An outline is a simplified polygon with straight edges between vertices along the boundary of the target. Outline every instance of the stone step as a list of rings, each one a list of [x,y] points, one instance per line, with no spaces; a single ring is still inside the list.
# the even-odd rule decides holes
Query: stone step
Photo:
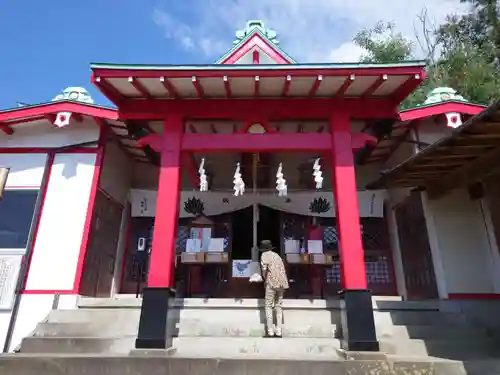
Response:
[[[96,323],[42,323],[38,325],[34,332],[33,336],[38,337],[111,337],[132,336],[138,333],[138,322],[133,322],[133,324],[100,324]],[[262,337],[265,333],[265,324],[239,325],[233,323],[219,324],[208,324],[199,320],[193,321],[183,321],[177,324],[177,329],[175,334],[181,337],[248,337]],[[307,325],[297,326],[284,325],[283,330],[284,335],[290,337],[320,337],[329,338],[333,337],[336,330],[336,325],[316,326]]]
[[[207,337],[182,337],[174,340],[174,346],[177,350],[177,354],[181,356],[219,358],[238,358],[248,356],[263,358],[284,358],[293,359],[326,358],[333,359],[338,358],[338,354],[337,350],[341,348],[339,340],[332,338],[293,338],[289,337],[277,338],[230,337],[225,338]]]
[[[136,336],[113,338],[79,337],[28,337],[23,339],[21,343],[20,352],[25,353],[98,353],[128,354],[134,348]]]
[[[124,320],[119,321],[99,323],[99,320],[91,323],[40,323],[32,334],[37,337],[109,337],[132,336],[136,334],[138,329],[138,320]],[[453,326],[429,326],[423,325],[397,326],[391,325],[377,328],[377,335],[380,340],[433,339],[443,339],[456,340],[489,338],[488,333],[478,327],[464,326],[459,329]],[[260,337],[264,335],[264,324],[250,324],[218,323],[207,324],[204,320],[194,319],[196,320],[184,320],[176,324],[177,328],[175,333],[179,336],[230,337]],[[291,337],[334,337],[338,334],[336,325],[294,325],[284,324],[284,335]]]
[[[439,375],[488,375],[499,374],[495,372],[466,373],[463,363],[436,359],[414,361],[404,358],[392,358],[388,360],[348,360],[317,360],[305,361],[282,359],[265,360],[248,358],[242,359],[224,359],[184,358],[177,356],[171,358],[160,355],[135,357],[131,356],[47,355],[35,355],[18,354],[0,356],[0,375],[48,375],[61,374],[84,375],[121,375],[125,374],[146,375],[176,375],[180,374],[199,375],[239,375],[286,374],[295,375],[304,374],[327,375],[379,374],[406,375],[428,374]]]
[[[489,336],[486,330],[470,325],[465,325],[458,328],[454,326],[450,326],[446,325],[442,326],[428,325],[403,325],[381,326],[376,326],[377,335],[380,340],[388,340],[427,339],[463,340],[489,338]]]
[[[175,306],[185,308],[229,308],[233,309],[244,308],[256,308],[264,306],[264,300],[260,299],[248,299],[214,298],[206,299],[198,298],[187,298],[183,299],[177,299],[173,302]],[[402,301],[400,297],[380,296],[376,296],[372,298],[372,305],[375,310],[428,310],[435,311],[439,310],[444,301],[435,300],[419,301]],[[80,297],[77,307],[84,308],[140,308],[143,300],[130,295],[119,295],[112,298],[102,298]],[[326,300],[322,299],[284,299],[284,308],[317,309],[340,309],[340,299],[334,299]]]
[[[174,321],[193,320],[202,320],[208,324],[221,324],[230,321],[239,323],[243,325],[259,324],[265,321],[264,308],[260,309],[238,309],[234,310],[228,309],[173,309],[171,317]],[[106,309],[101,309],[52,310],[46,321],[52,323],[90,323],[95,321],[112,323],[125,320],[138,321],[140,316],[140,310],[136,309]],[[285,323],[292,325],[321,325],[340,324],[340,315],[338,311],[318,310],[307,311],[295,309],[289,309],[284,311]]]
[[[319,357],[336,358],[340,344],[338,340],[333,338],[295,338],[285,337],[281,338],[245,337],[183,337],[174,339],[174,345],[179,355],[195,356],[212,358],[213,357],[230,358],[250,355],[265,358],[304,358]],[[100,353],[125,354],[134,349],[135,337],[110,338],[88,338],[34,337],[25,338],[22,342],[20,352],[25,353]]]
[[[380,350],[387,353],[413,357],[424,357],[429,356],[455,360],[465,360],[491,358],[500,358],[500,349],[499,342],[495,340],[485,339],[453,340],[415,340],[380,340]]]
[[[457,313],[448,313],[437,311],[374,311],[375,324],[378,326],[403,325],[411,326],[414,325],[422,326],[426,325],[431,326],[461,326],[469,324],[465,316],[465,315]]]
[[[432,325],[436,326],[449,325],[463,325],[467,323],[465,315],[457,313],[448,313],[433,311],[398,310],[400,311],[374,311],[375,323],[380,326],[397,325]],[[223,308],[218,309],[192,308],[172,309],[172,319],[183,320],[203,319],[207,324],[222,323],[229,321],[236,321],[242,324],[262,323],[265,319],[263,308],[234,309],[234,310]],[[72,310],[55,310],[50,313],[47,319],[48,322],[91,322],[96,320],[112,322],[124,319],[138,320],[140,315],[140,309],[116,309],[112,308],[88,309],[82,309]],[[340,310],[305,310],[293,308],[289,308],[284,311],[285,323],[293,325],[317,325],[340,324]]]

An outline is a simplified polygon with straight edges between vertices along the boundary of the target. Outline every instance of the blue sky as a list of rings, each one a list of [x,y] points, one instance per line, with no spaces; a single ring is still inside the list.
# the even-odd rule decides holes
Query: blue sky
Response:
[[[84,86],[98,104],[109,104],[90,82],[89,62],[144,63],[211,63],[230,48],[236,30],[243,28],[247,19],[264,19],[267,26],[276,30],[283,49],[299,61],[355,61],[362,52],[351,43],[352,36],[363,27],[369,27],[379,20],[394,21],[402,32],[410,38],[414,38],[413,24],[420,11],[427,5],[432,18],[439,23],[447,14],[461,11],[459,0],[440,0],[436,6],[433,0],[356,0],[196,0],[87,0],[83,1],[53,0],[2,0],[0,7],[0,108],[16,107],[16,102],[37,103],[49,101],[67,86]]]

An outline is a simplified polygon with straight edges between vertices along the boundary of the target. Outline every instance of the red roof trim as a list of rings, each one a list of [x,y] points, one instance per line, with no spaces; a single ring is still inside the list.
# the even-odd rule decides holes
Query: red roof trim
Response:
[[[420,66],[373,67],[357,67],[339,68],[335,67],[329,68],[319,67],[317,68],[313,67],[305,69],[293,69],[283,65],[278,68],[264,69],[260,68],[232,69],[216,69],[196,70],[192,69],[180,70],[173,70],[165,69],[151,70],[146,68],[142,69],[124,69],[94,68],[93,70],[95,75],[104,79],[113,78],[127,78],[131,77],[140,78],[153,78],[168,77],[169,79],[176,78],[185,78],[191,80],[193,76],[200,78],[218,78],[222,79],[223,75],[229,78],[251,78],[258,76],[262,78],[268,77],[272,78],[289,76],[293,77],[316,77],[321,74],[324,78],[329,77],[349,76],[354,73],[358,78],[364,76],[396,75],[411,76],[424,73],[424,68]],[[257,67],[260,65],[252,65]]]
[[[487,107],[479,105],[467,103],[447,102],[448,103],[443,103],[429,106],[417,107],[413,109],[405,111],[400,113],[400,118],[402,122],[416,120],[424,118],[438,115],[451,112],[456,112],[464,114],[475,115],[483,111]]]
[[[289,64],[294,63],[284,56],[271,45],[263,38],[256,32],[252,37],[245,42],[236,50],[224,60],[219,63],[222,64],[234,64],[254,47],[257,46],[272,59],[278,64]]]
[[[10,124],[7,122],[22,119],[26,119],[26,122],[30,122],[32,117],[38,117],[53,113],[64,112],[70,112],[95,117],[102,118],[108,120],[118,120],[118,111],[114,109],[98,107],[80,103],[65,101],[67,102],[60,102],[48,103],[35,106],[20,107],[18,108],[6,111],[0,112],[0,123]]]

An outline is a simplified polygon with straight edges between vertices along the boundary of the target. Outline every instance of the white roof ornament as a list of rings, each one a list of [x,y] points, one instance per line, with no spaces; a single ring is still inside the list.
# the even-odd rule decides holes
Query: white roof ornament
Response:
[[[257,29],[268,38],[268,40],[278,46],[279,42],[277,39],[277,34],[275,30],[271,29],[265,27],[264,21],[260,20],[249,20],[247,23],[245,28],[236,32],[236,40],[233,41],[234,46],[239,43],[249,34],[255,29]]]
[[[68,87],[62,91],[62,93],[57,95],[52,101],[67,100],[71,100],[91,104],[95,103],[86,89],[81,87]]]
[[[457,95],[457,91],[451,88],[447,87],[439,87],[432,90],[428,95],[426,99],[423,104],[424,105],[445,102],[451,100],[468,102],[462,95]]]

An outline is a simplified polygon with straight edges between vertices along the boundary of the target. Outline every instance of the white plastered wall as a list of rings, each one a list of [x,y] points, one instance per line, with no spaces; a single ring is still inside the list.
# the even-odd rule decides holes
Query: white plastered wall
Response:
[[[0,135],[0,148],[7,148],[11,147],[26,148],[30,147],[37,148],[54,148],[77,144],[81,144],[98,140],[100,132],[99,128],[94,121],[89,118],[84,117],[82,122],[72,122],[68,126],[61,128],[52,125],[47,121],[36,121],[25,124],[21,124],[14,126],[14,135],[7,135],[2,132]]]
[[[73,291],[77,265],[82,239],[96,160],[96,154],[57,154],[54,159],[39,225],[38,231],[26,285],[26,290],[49,291]]]
[[[37,154],[0,154],[0,167],[7,167],[11,169],[6,184],[6,189],[39,189],[42,179],[47,158],[47,154],[43,153]],[[10,321],[12,315],[11,308],[4,310],[0,310],[0,344],[3,348]],[[18,267],[16,271],[9,275],[9,283],[10,287],[15,287],[19,275],[20,261],[26,250],[25,248],[22,249],[4,249],[0,250],[0,254],[11,254],[17,256],[19,261]]]
[[[39,322],[45,318],[53,307],[54,293],[59,292],[65,293],[62,297],[65,308],[74,308],[76,304],[76,292],[74,286],[91,188],[95,167],[96,153],[85,154],[69,153],[67,154],[56,154],[52,167],[28,275],[26,286],[27,294],[23,295],[17,318],[10,349],[15,349],[20,343],[22,339],[31,333]]]
[[[480,200],[471,200],[465,189],[456,189],[440,199],[432,200],[424,199],[424,207],[429,225],[434,226],[434,230],[429,230],[430,243],[433,252],[439,252],[444,279],[439,287],[441,297],[445,299],[448,294],[459,294],[494,293],[496,289],[496,279],[494,265],[497,263],[493,256],[492,244],[489,239],[487,225],[484,219],[484,214]]]
[[[119,236],[116,251],[113,280],[111,290],[112,295],[119,292],[121,279],[122,265],[126,246],[127,234],[126,228],[128,227],[130,218],[130,212],[128,202],[128,197],[132,182],[134,168],[140,168],[141,164],[135,163],[112,141],[106,144],[102,169],[99,181],[99,188],[103,191],[124,208],[122,212],[122,218],[119,230]]]
[[[43,290],[47,292],[43,294],[24,294],[22,297],[9,350],[15,349],[24,337],[30,334],[39,322],[45,318],[53,306],[54,294],[49,291],[61,290],[72,292],[89,198],[96,158],[96,154],[56,154],[51,171],[29,272],[26,290]],[[55,148],[82,144],[97,141],[100,133],[99,128],[91,118],[83,117],[83,122],[72,122],[70,126],[58,128],[45,121],[37,121],[16,126],[13,135],[0,134],[0,148]],[[7,183],[7,189],[31,188],[36,189],[40,187],[47,158],[47,153],[19,154],[0,153],[0,167],[9,167],[10,171]],[[0,343],[4,344],[11,316],[11,311],[0,311]],[[77,295],[69,294],[60,296],[59,308],[75,308]],[[98,145],[92,144],[87,146],[93,148]]]

